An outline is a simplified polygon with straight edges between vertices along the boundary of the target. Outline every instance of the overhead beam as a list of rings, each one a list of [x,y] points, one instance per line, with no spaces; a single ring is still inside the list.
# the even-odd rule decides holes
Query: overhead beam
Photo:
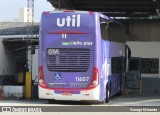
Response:
[[[119,7],[109,6],[111,7],[103,6],[95,6],[90,5],[86,6],[78,6],[75,8],[83,8],[83,9],[87,8],[85,9],[90,8],[99,9],[97,8],[104,9],[112,9],[110,10],[114,9],[112,10],[116,9],[119,10],[123,9],[127,9],[128,11],[128,9],[139,10],[155,10],[155,8],[153,7],[134,7],[136,6],[132,7]]]
[[[121,15],[127,15],[128,17],[128,14],[132,16],[136,16],[134,14],[138,15],[140,17],[144,17],[157,14],[156,13],[156,9],[158,9],[158,11],[160,11],[159,2],[160,0],[154,0],[158,2],[157,3],[152,0],[61,0],[61,5],[63,8],[70,9],[80,10],[91,11],[103,12],[107,11],[110,13],[108,14],[113,14],[115,17]],[[59,0],[47,0],[50,1],[53,5],[53,1],[54,2]]]
[[[127,12],[125,13],[130,12],[142,12],[146,13],[155,12],[156,14],[155,9],[129,9],[125,8],[127,9],[112,8],[113,9],[109,8],[75,8],[78,10],[82,10],[91,11],[104,12],[105,12],[105,11],[114,13],[115,12]]]
[[[75,7],[71,1],[72,0],[65,0],[65,2],[68,6],[69,8],[73,10],[74,8],[75,10]]]
[[[129,13],[131,14],[121,13],[102,13],[110,17],[149,17],[151,15],[157,15],[155,14],[137,14]]]
[[[120,1],[93,1],[83,0],[85,1],[81,0],[75,0],[74,3],[87,3],[85,4],[92,3],[99,3],[112,4],[152,4],[153,2],[154,1],[147,2],[149,1],[145,2],[147,1],[124,1],[126,2]]]

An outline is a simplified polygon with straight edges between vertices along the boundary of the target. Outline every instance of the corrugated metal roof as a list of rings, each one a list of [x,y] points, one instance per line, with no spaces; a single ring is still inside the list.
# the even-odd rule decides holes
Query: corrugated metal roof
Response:
[[[53,6],[53,7],[57,8],[68,9],[80,10],[93,11],[101,12],[111,17],[144,17],[155,16],[159,15],[160,7],[160,0],[48,0]]]
[[[27,22],[0,22],[0,36],[9,35],[26,35],[27,33]],[[33,34],[39,34],[39,23],[37,22],[38,23],[34,23]]]

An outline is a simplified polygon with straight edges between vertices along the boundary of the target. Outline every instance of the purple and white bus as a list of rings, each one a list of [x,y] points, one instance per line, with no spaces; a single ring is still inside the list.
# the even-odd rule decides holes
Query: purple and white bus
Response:
[[[55,11],[51,12],[45,12],[42,14],[40,30],[39,55],[39,99],[58,100],[71,100],[75,101],[90,100],[105,102],[108,102],[110,96],[114,95],[120,92],[121,82],[121,74],[120,70],[114,68],[121,68],[117,60],[120,60],[124,55],[125,45],[122,43],[111,42],[107,40],[107,24],[114,21],[108,17],[96,12],[78,11]]]

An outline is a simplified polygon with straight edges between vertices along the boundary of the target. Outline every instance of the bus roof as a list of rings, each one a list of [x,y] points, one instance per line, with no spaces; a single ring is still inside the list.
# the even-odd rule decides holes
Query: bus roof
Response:
[[[96,13],[91,11],[87,11],[73,10],[56,10],[52,11],[47,11],[43,13],[65,13],[63,12],[74,13],[72,12],[77,13],[87,13],[91,14]]]

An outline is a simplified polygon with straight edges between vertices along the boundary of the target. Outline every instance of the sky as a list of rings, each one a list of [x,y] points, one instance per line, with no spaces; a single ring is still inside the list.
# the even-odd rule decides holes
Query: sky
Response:
[[[18,18],[19,16],[19,9],[25,7],[27,7],[27,1],[29,0],[0,0],[0,21],[11,21],[15,18]],[[54,6],[53,8],[52,5],[48,2],[46,1],[48,0],[34,0],[34,21],[40,21],[41,13],[44,11],[50,11],[54,10]]]

